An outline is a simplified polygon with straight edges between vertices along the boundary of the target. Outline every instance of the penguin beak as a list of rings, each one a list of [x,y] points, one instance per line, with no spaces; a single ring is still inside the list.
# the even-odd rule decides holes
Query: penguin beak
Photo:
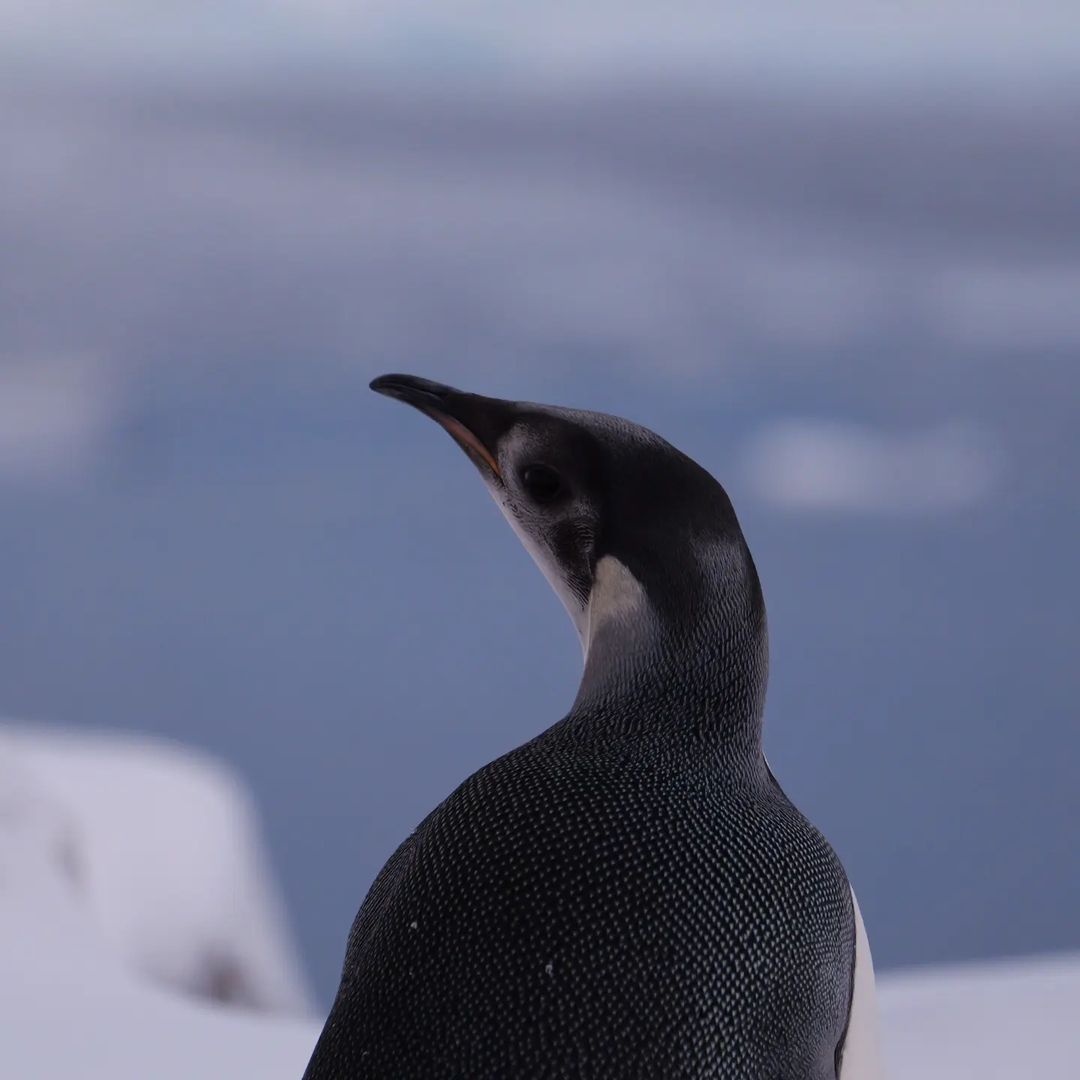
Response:
[[[490,472],[498,480],[502,480],[499,465],[493,453],[475,432],[479,403],[505,404],[459,391],[451,387],[419,377],[399,374],[387,374],[374,379],[369,387],[376,392],[411,405],[440,424],[476,464]]]

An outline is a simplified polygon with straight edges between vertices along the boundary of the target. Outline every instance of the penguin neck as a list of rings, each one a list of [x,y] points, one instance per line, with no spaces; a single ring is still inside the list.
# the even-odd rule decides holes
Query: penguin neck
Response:
[[[738,564],[748,572],[732,575],[730,565],[709,567],[666,609],[651,602],[648,591],[620,561],[608,557],[600,561],[584,624],[585,668],[571,714],[577,724],[597,728],[597,734],[637,736],[650,731],[676,742],[683,740],[744,755],[759,756],[767,672],[767,634],[764,606],[754,567],[743,544]]]

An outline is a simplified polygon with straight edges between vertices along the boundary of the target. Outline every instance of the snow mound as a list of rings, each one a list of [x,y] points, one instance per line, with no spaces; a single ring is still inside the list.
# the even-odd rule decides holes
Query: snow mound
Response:
[[[29,831],[53,857],[108,951],[126,961],[135,973],[198,996],[241,1004],[263,1011],[309,1014],[309,999],[295,951],[287,934],[283,907],[262,855],[255,815],[245,791],[223,767],[188,750],[145,739],[99,735],[91,736],[0,726],[0,808],[7,806],[7,841]]]
[[[1074,1075],[1080,1055],[1080,956],[1061,956],[1034,960],[989,962],[893,974],[880,980],[881,1027],[885,1056],[891,1067],[893,1080],[1003,1080]]]
[[[9,803],[0,808],[0,954],[4,957],[0,995],[0,1074],[25,1080],[62,1080],[73,1077],[125,1080],[258,1077],[262,1080],[301,1076],[318,1031],[313,1023],[218,1007],[173,994],[141,979],[115,956],[92,915],[79,886],[59,854],[66,828],[47,803],[22,803],[14,814]]]

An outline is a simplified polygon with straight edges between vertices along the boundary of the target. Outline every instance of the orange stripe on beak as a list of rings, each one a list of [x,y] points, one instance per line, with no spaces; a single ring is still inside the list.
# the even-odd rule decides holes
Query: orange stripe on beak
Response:
[[[441,425],[474,461],[481,462],[487,466],[497,478],[501,479],[501,473],[497,462],[490,452],[476,436],[464,425],[452,417],[435,410],[428,410],[423,410]]]

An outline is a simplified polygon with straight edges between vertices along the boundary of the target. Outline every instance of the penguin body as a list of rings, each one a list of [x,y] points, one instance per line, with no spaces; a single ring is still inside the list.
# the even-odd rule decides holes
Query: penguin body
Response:
[[[760,750],[767,654],[764,607],[756,572],[726,495],[712,477],[652,433],[606,416],[479,398],[410,377],[390,375],[372,386],[416,406],[443,424],[475,461],[497,501],[563,600],[580,632],[587,661],[581,687],[570,712],[547,731],[475,773],[430,814],[387,862],[365,899],[350,934],[340,989],[306,1074],[307,1080],[558,1078],[714,1078],[728,1080],[875,1080],[872,986],[865,936],[843,868],[829,845],[782,793]],[[859,1017],[857,1064],[845,1057],[851,1019]]]

